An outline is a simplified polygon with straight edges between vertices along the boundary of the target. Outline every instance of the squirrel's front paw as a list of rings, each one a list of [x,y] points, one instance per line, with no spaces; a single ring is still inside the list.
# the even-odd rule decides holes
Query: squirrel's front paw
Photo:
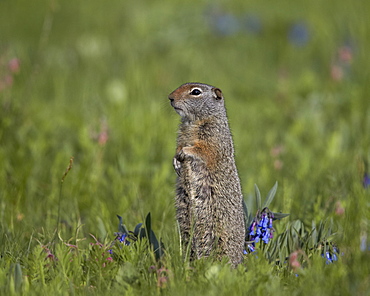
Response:
[[[184,151],[185,148],[183,148],[177,152],[174,158],[179,162],[183,162],[185,161],[186,155]]]
[[[178,176],[180,176],[181,162],[177,159],[176,155],[173,159],[173,166]]]
[[[173,166],[178,176],[180,176],[180,170],[182,166],[182,164],[187,158],[191,157],[191,156],[187,154],[185,150],[187,149],[187,147],[183,147],[183,148],[178,150],[178,151],[173,159]]]

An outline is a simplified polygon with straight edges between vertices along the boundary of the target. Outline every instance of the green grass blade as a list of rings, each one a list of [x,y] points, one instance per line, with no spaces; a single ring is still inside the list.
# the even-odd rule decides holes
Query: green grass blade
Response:
[[[262,208],[269,207],[269,206],[273,200],[275,196],[277,190],[278,184],[278,183],[277,181],[269,192],[264,203]]]
[[[18,263],[15,264],[14,273],[14,284],[15,290],[16,292],[20,292],[23,280],[22,274],[22,270],[20,264]]]
[[[277,213],[273,212],[274,217],[273,220],[279,220],[286,217],[290,215],[291,214]]]
[[[254,184],[255,190],[256,204],[257,210],[261,210],[262,209],[261,206],[261,194],[259,189],[256,183],[255,186]]]

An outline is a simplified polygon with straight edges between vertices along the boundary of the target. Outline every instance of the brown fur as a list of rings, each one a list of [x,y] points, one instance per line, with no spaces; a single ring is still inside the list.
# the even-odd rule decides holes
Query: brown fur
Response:
[[[189,243],[192,258],[199,258],[214,253],[219,257],[227,256],[234,266],[243,260],[243,253],[245,233],[241,187],[234,159],[234,149],[221,90],[209,85],[197,83],[188,83],[181,86],[169,95],[170,103],[182,117],[178,133],[176,154],[174,158],[174,166],[178,175],[176,189],[176,199],[177,219],[180,227],[181,237],[186,249]]]

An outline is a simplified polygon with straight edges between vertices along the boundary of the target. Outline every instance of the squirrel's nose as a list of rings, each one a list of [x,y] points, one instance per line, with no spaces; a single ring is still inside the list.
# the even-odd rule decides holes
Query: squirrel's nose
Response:
[[[168,97],[170,101],[171,106],[173,106],[174,102],[174,99],[170,97]]]

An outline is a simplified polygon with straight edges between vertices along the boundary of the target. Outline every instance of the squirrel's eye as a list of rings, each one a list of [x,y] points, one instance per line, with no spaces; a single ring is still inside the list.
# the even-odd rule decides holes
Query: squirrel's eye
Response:
[[[192,90],[190,94],[193,95],[197,96],[201,94],[202,93],[200,89],[196,88]]]

